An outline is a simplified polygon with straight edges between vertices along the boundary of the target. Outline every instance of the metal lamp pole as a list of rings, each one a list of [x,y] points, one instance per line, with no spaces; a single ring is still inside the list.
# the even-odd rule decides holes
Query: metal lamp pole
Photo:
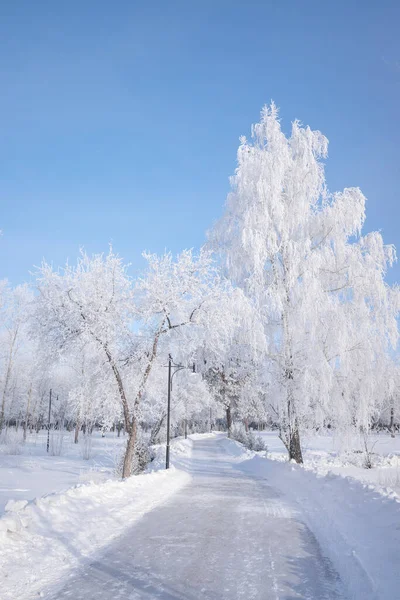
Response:
[[[191,367],[173,363],[171,355],[169,355],[168,368],[168,385],[167,408],[167,434],[166,457],[166,469],[169,469],[170,463],[170,422],[171,402],[172,380],[174,375],[179,371],[185,369],[192,369],[192,372],[195,373],[195,364]],[[172,367],[174,369],[172,372]]]
[[[170,468],[169,467],[170,459],[170,413],[171,397],[172,377],[171,373],[172,367],[172,360],[171,355],[169,355],[168,370],[168,388],[167,411],[167,435],[166,458],[166,469]]]
[[[52,391],[50,388],[49,397],[49,404],[48,421],[48,425],[47,444],[47,453],[49,452],[50,436],[50,429],[51,411],[52,395]]]

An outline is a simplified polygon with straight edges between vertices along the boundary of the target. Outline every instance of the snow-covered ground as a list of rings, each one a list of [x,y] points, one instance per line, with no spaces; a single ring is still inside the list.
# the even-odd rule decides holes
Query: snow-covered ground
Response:
[[[79,484],[63,492],[50,494],[29,502],[25,500],[9,500],[5,507],[5,513],[0,520],[0,562],[2,567],[0,575],[0,588],[2,592],[2,600],[28,599],[43,594],[42,590],[68,573],[72,569],[83,564],[84,560],[120,534],[146,513],[150,511],[188,483],[190,476],[187,471],[175,469],[174,462],[181,466],[191,456],[192,440],[173,440],[171,448],[171,469],[165,472],[165,448],[157,447],[155,460],[148,473],[122,481],[115,478],[101,483]],[[57,480],[58,485],[65,485],[68,480],[66,475],[77,478],[82,475],[71,457],[71,464],[75,465],[68,474],[64,461],[59,462],[61,472]],[[41,478],[41,490],[47,489],[50,484],[49,470],[44,468],[45,476]],[[91,472],[89,466],[85,473]]]
[[[138,599],[152,598],[191,600],[206,599],[281,600],[285,599],[330,600],[395,600],[400,584],[400,560],[398,554],[400,539],[400,505],[396,500],[383,497],[354,480],[341,478],[334,475],[322,476],[292,464],[269,460],[243,448],[240,444],[221,435],[194,440],[193,457],[186,453],[178,441],[180,467],[191,474],[190,482],[131,526],[127,527],[120,537],[80,565],[69,577],[46,589],[44,593],[49,600],[97,598],[107,600],[111,597]]]
[[[100,585],[98,598],[109,598],[112,590],[132,598],[155,597],[142,590],[151,590],[160,598],[214,598],[286,598],[378,600],[395,600],[400,588],[400,500],[396,493],[387,488],[388,477],[395,477],[398,467],[392,465],[400,454],[399,441],[385,434],[378,435],[374,447],[374,460],[379,466],[369,470],[349,463],[360,454],[343,454],[343,443],[330,436],[313,437],[304,441],[305,468],[287,462],[283,447],[275,432],[263,432],[269,447],[268,459],[219,434],[193,435],[189,440],[177,439],[172,442],[171,457],[174,468],[164,471],[165,447],[159,446],[148,473],[121,482],[114,476],[124,440],[108,434],[105,439],[96,434],[93,439],[92,458],[84,460],[79,446],[67,442],[62,456],[46,456],[44,436],[29,439],[21,455],[0,455],[1,475],[8,474],[8,490],[2,493],[7,508],[0,522],[0,587],[2,600],[29,600],[36,597],[55,598],[90,598],[89,585]],[[347,447],[356,447],[353,439]]]
[[[266,480],[295,506],[323,549],[323,554],[329,558],[346,586],[350,598],[358,600],[393,600],[399,597],[400,581],[400,558],[399,554],[400,540],[400,498],[394,493],[377,485],[366,485],[360,468],[339,467],[330,468],[321,446],[329,447],[329,443],[318,438],[308,441],[312,449],[305,452],[306,460],[305,468],[292,463],[283,464],[277,438],[271,434],[267,434],[271,444],[271,457],[279,460],[269,460],[256,455],[243,461],[239,466],[244,472]],[[314,457],[309,461],[307,457],[308,452]],[[382,440],[382,448],[387,445]],[[229,444],[238,444],[230,440]],[[316,461],[315,455],[320,456]]]
[[[0,516],[4,511],[4,507],[10,499],[17,500],[31,500],[49,493],[60,492],[67,489],[76,484],[90,481],[101,482],[113,476],[121,456],[126,439],[122,436],[118,438],[116,434],[108,433],[103,439],[100,433],[96,432],[88,438],[82,436],[78,444],[73,443],[73,432],[51,432],[50,447],[50,453],[46,452],[47,433],[43,431],[37,434],[28,435],[26,443],[22,444],[22,430],[17,434],[12,430],[7,433],[7,440],[4,431],[0,445]],[[59,451],[60,455],[51,455]]]
[[[368,440],[368,447],[372,453],[371,456],[373,465],[373,469],[366,469],[363,465],[364,456],[361,451],[363,442],[359,437],[343,437],[332,435],[309,436],[302,439],[303,447],[304,468],[322,475],[330,473],[356,479],[367,486],[372,486],[382,495],[400,498],[400,435],[393,438],[387,433],[383,432],[379,434],[371,435]],[[281,461],[287,461],[287,453],[276,431],[266,431],[258,433],[268,445],[268,457],[274,460]]]

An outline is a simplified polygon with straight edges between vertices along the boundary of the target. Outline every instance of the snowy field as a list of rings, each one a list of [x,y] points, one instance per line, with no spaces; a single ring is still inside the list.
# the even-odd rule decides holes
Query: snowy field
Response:
[[[400,584],[399,546],[400,492],[398,480],[400,449],[399,439],[382,433],[371,440],[375,468],[367,470],[356,464],[361,455],[348,449],[356,449],[357,440],[340,440],[332,436],[317,436],[304,440],[304,467],[287,462],[285,450],[275,432],[261,432],[268,446],[268,461],[263,453],[254,453],[222,434],[194,434],[187,440],[173,439],[171,451],[172,469],[164,471],[165,447],[156,447],[156,456],[147,473],[122,482],[115,475],[124,440],[109,432],[104,438],[94,433],[90,450],[84,438],[78,445],[73,444],[72,434],[65,434],[61,456],[46,455],[46,434],[33,435],[11,456],[11,443],[1,445],[0,468],[4,513],[0,520],[0,587],[4,600],[70,597],[70,590],[81,590],[80,570],[92,569],[94,557],[115,547],[113,540],[130,538],[131,527],[146,536],[147,526],[157,531],[158,525],[152,521],[165,509],[171,519],[177,513],[177,528],[180,522],[188,524],[195,510],[183,515],[181,505],[185,497],[199,502],[198,513],[205,508],[213,530],[214,509],[209,497],[199,495],[195,483],[206,478],[205,489],[213,485],[216,507],[231,506],[232,515],[224,511],[218,518],[230,521],[239,509],[230,497],[222,501],[221,496],[231,484],[233,490],[250,486],[248,498],[242,497],[243,508],[238,512],[247,520],[263,513],[256,524],[260,531],[274,531],[276,550],[263,544],[263,552],[277,552],[271,562],[276,589],[285,590],[288,566],[283,563],[281,522],[294,529],[291,535],[302,537],[301,528],[306,527],[309,551],[299,541],[298,554],[313,552],[312,535],[318,541],[319,552],[330,561],[348,592],[331,596],[326,591],[333,582],[325,581],[322,566],[321,592],[308,592],[309,573],[298,584],[305,592],[292,598],[343,598],[393,600]],[[191,456],[196,443],[212,445],[200,447],[203,456],[200,470]],[[235,482],[239,471],[253,479]],[[251,544],[251,529],[241,531],[240,536],[250,536],[246,543]],[[65,595],[58,596],[59,585],[65,586]],[[285,552],[293,551],[292,537]],[[239,555],[236,574],[242,572]],[[248,572],[249,580],[254,581],[255,573]],[[155,550],[147,549],[146,556],[152,556]],[[126,579],[122,579],[117,586],[126,586]],[[250,557],[249,566],[260,557]],[[116,555],[112,553],[110,560],[119,562]]]
[[[0,515],[4,513],[4,509],[9,500],[19,501],[24,500],[30,501],[50,493],[61,492],[75,485],[88,482],[100,483],[114,477],[126,442],[125,437],[109,432],[103,438],[98,431],[88,438],[82,436],[78,444],[73,444],[73,433],[64,432],[60,435],[56,432],[52,432],[50,440],[50,453],[46,452],[47,433],[43,431],[38,434],[28,434],[26,443],[22,444],[22,432],[17,435],[12,431],[8,436],[8,443],[0,443]],[[351,450],[361,450],[361,440],[354,438],[350,439],[327,435],[304,437],[303,442],[304,468],[323,475],[328,473],[356,479],[367,485],[374,485],[379,492],[385,495],[397,494],[400,499],[400,435],[393,438],[386,433],[371,436],[369,446],[372,450],[373,469],[365,469],[362,465],[363,455]],[[279,461],[287,461],[287,453],[276,431],[267,431],[258,433],[267,444],[269,458]],[[51,455],[60,451],[60,455]]]
[[[400,435],[392,438],[387,432],[369,436],[368,444],[371,454],[373,469],[363,468],[362,440],[356,437],[344,437],[329,435],[303,437],[303,447],[304,469],[312,470],[321,475],[332,474],[356,479],[365,485],[372,486],[380,493],[387,496],[397,496],[400,500]],[[287,461],[287,453],[277,433],[273,431],[268,431],[259,433],[267,445],[269,458],[279,461]]]
[[[113,438],[105,439],[94,435],[94,456],[88,463],[78,456],[78,450],[71,445],[64,459],[44,456],[45,444],[33,445],[36,450],[34,462],[27,453],[19,456],[20,462],[15,461],[14,467],[10,469],[18,479],[11,492],[5,492],[10,498],[5,507],[5,513],[0,520],[0,551],[2,599],[13,600],[43,596],[42,590],[84,563],[85,559],[107,544],[135,522],[184,486],[191,479],[185,468],[185,461],[191,456],[192,440],[173,440],[171,448],[171,467],[169,471],[165,470],[165,447],[156,447],[156,456],[147,473],[122,481],[116,477],[113,461],[114,453],[119,457],[123,439]],[[43,495],[30,501],[35,490]],[[181,466],[180,470],[175,469],[174,464]],[[39,482],[34,485],[35,474]],[[18,570],[14,565],[18,557]],[[24,451],[29,452],[29,442]],[[77,483],[84,480],[90,483]]]
[[[103,439],[98,431],[86,439],[83,435],[77,445],[73,443],[74,436],[73,432],[51,432],[49,453],[46,452],[47,433],[43,431],[37,434],[28,434],[26,443],[22,444],[22,430],[17,434],[12,430],[7,432],[7,436],[0,445],[0,514],[4,513],[4,507],[10,499],[17,500],[31,500],[49,493],[60,492],[76,484],[90,481],[101,482],[113,476],[123,451],[123,447],[126,441],[122,436],[118,438],[116,433],[107,433]]]

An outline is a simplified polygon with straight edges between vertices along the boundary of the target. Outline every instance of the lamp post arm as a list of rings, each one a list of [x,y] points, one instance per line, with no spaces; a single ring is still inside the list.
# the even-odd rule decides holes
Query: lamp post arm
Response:
[[[171,391],[172,389],[172,381],[175,374],[181,370],[185,369],[186,367],[179,365],[178,366],[172,365],[175,369],[172,374],[171,379]]]
[[[193,363],[193,367],[186,367],[183,365],[173,363],[171,355],[169,355],[168,362],[168,385],[167,408],[167,434],[166,457],[166,469],[169,469],[170,463],[170,423],[171,401],[172,381],[173,377],[178,371],[189,368],[192,368],[195,373],[195,366]],[[174,371],[171,370],[174,369]]]

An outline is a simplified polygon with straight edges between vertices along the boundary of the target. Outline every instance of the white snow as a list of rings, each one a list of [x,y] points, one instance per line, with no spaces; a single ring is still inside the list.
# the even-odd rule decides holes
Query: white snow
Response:
[[[63,492],[44,496],[32,501],[26,491],[16,495],[16,488],[28,490],[26,481],[34,478],[34,472],[29,474],[29,456],[11,457],[22,460],[12,492],[4,492],[5,515],[0,519],[1,600],[27,600],[74,578],[78,568],[90,569],[91,562],[101,549],[111,548],[110,542],[120,536],[126,537],[130,526],[168,500],[168,515],[172,515],[176,504],[178,513],[191,497],[198,505],[195,527],[203,528],[199,507],[207,507],[207,526],[212,532],[217,526],[212,519],[240,519],[241,536],[246,535],[245,522],[257,523],[260,536],[273,535],[271,563],[275,569],[273,575],[278,589],[287,575],[279,570],[286,568],[281,542],[287,552],[291,527],[297,541],[303,526],[314,535],[323,556],[327,558],[348,591],[348,597],[358,600],[395,600],[400,588],[400,562],[398,552],[400,545],[400,501],[395,491],[391,491],[378,483],[383,473],[398,469],[392,465],[400,454],[399,441],[385,434],[376,437],[374,450],[379,467],[369,470],[346,463],[335,439],[328,436],[316,436],[305,441],[305,467],[287,462],[281,443],[275,432],[264,432],[270,450],[267,456],[247,450],[240,444],[220,434],[193,435],[188,439],[173,440],[171,448],[172,469],[164,471],[165,446],[158,446],[150,472],[124,481],[112,480],[75,485]],[[80,473],[78,456],[67,456],[50,458],[61,468],[56,484],[67,484],[67,463],[71,466],[70,478],[89,477],[95,464]],[[57,471],[44,469],[48,457],[42,457],[41,468],[37,473],[44,494],[51,489],[51,475]],[[230,540],[228,527],[226,539],[222,541],[231,561],[241,542],[236,532]],[[246,556],[248,575],[251,580],[260,578],[254,571],[260,563],[260,557]],[[97,461],[101,460],[100,446],[109,447],[115,440],[97,437]],[[192,445],[199,444],[204,457],[192,458]],[[240,504],[236,504],[231,496],[235,488],[241,495]],[[203,491],[210,485],[210,496],[198,490],[196,480]],[[218,505],[218,518],[214,513],[212,497]],[[141,549],[150,558],[152,549]],[[224,512],[224,506],[233,511],[231,516]],[[196,546],[190,547],[195,561]],[[261,553],[261,536],[256,545]],[[190,490],[182,491],[191,481]],[[189,512],[183,519],[192,519]],[[246,500],[244,489],[250,494]],[[254,546],[247,539],[249,549]],[[295,552],[302,552],[300,544]],[[149,514],[146,523],[152,522]]]
[[[301,511],[265,481],[242,473],[239,453],[231,454],[232,444],[220,436],[195,440],[189,467],[192,474],[190,483],[165,503],[143,517],[116,540],[70,576],[46,591],[47,600],[73,599],[78,600],[118,598],[136,600],[159,598],[166,600],[220,600],[281,600],[290,598],[314,600],[344,600],[343,586],[330,562],[326,560],[313,534],[304,522]]]
[[[12,431],[8,435],[11,439],[6,443],[0,445],[0,516],[9,500],[31,500],[49,493],[60,492],[80,483],[93,481],[98,482],[103,482],[114,475],[117,464],[121,457],[126,440],[122,435],[119,439],[116,434],[108,433],[102,438],[100,432],[94,432],[90,439],[91,447],[90,451],[91,457],[87,460],[83,460],[84,440],[80,440],[78,444],[73,444],[73,433],[62,432],[62,450],[60,456],[54,456],[46,452],[47,433],[43,431],[37,434],[28,435],[26,443],[22,445],[22,430],[18,436]],[[59,431],[51,432],[51,436],[59,436]]]
[[[355,479],[385,496],[400,498],[400,435],[393,438],[387,433],[369,435],[368,445],[372,452],[373,469],[366,469],[363,465],[363,458],[361,440],[356,436],[341,438],[335,435],[311,435],[303,439],[303,447],[304,469],[313,471],[321,475],[332,474]],[[268,446],[268,458],[279,461],[287,462],[287,452],[278,436],[278,432],[269,431],[259,433]]]
[[[0,577],[0,588],[2,592],[1,600],[21,600],[30,598],[77,566],[100,548],[108,543],[145,514],[164,501],[188,483],[190,476],[187,472],[174,468],[173,463],[190,456],[192,442],[188,440],[179,440],[171,446],[172,465],[169,471],[164,471],[165,447],[158,448],[155,464],[159,469],[124,481],[112,480],[100,483],[79,484],[64,492],[48,495],[29,502],[25,500],[14,501],[9,500],[5,508],[6,513],[0,520],[0,560],[2,567]],[[45,477],[41,484],[43,488],[50,482]]]
[[[246,461],[249,451],[245,452],[239,467],[245,472],[267,480],[268,484],[279,490],[302,515],[307,525],[314,534],[346,585],[352,597],[358,600],[393,599],[398,597],[400,586],[400,561],[399,557],[400,539],[400,499],[396,494],[377,485],[367,485],[356,479],[363,477],[360,467],[330,467],[322,449],[318,453],[315,447],[328,446],[334,442],[325,437],[310,439],[305,453],[306,459],[305,468],[290,462],[282,463],[283,456],[279,450],[279,438],[273,433],[265,436],[271,444],[271,456],[278,460],[265,459],[254,453],[251,459]],[[225,439],[225,445],[237,455],[237,442]],[[371,480],[380,478],[378,472],[362,469],[370,474]],[[387,447],[390,436],[382,436],[381,448]],[[316,456],[321,456],[319,465]],[[333,469],[341,476],[334,474]],[[311,454],[313,459],[307,458]]]

